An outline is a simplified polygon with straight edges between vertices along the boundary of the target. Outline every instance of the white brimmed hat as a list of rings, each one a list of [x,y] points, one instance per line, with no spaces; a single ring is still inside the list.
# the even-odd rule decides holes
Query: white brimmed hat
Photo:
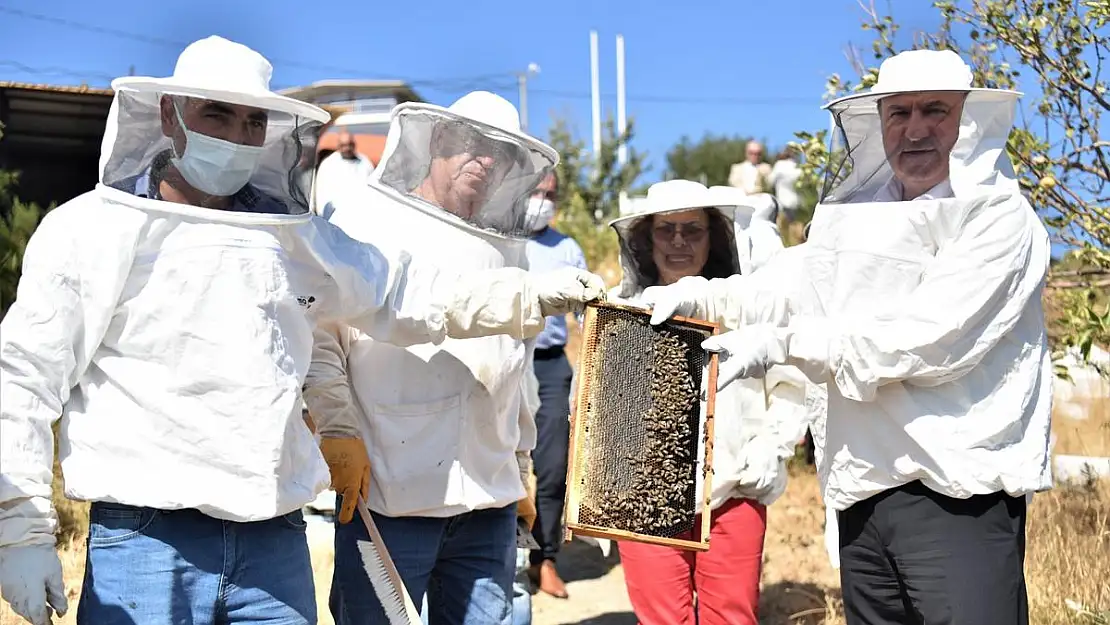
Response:
[[[211,36],[195,42],[186,47],[179,56],[172,76],[163,78],[147,77],[120,77],[111,82],[115,91],[130,91],[140,93],[177,95],[255,107],[306,118],[322,123],[329,121],[330,115],[322,109],[311,104],[275,93],[270,88],[273,67],[262,55],[246,46],[217,36]]]
[[[872,106],[882,98],[893,94],[927,92],[967,92],[969,98],[996,100],[1018,99],[1023,94],[1012,90],[972,87],[973,77],[972,70],[957,53],[950,50],[912,50],[902,52],[884,60],[880,66],[878,80],[871,90],[842,97],[826,104],[823,108],[835,111],[862,106]]]
[[[719,186],[708,188],[696,181],[684,180],[670,180],[653,184],[649,187],[644,210],[612,220],[609,225],[618,231],[629,226],[632,221],[648,215],[706,208],[717,208],[729,221],[734,221],[739,217],[750,216],[754,210],[750,198],[741,189]]]

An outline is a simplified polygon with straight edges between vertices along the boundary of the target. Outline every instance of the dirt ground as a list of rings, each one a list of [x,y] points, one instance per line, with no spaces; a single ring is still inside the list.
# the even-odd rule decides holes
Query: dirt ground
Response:
[[[768,509],[768,533],[765,541],[761,601],[761,622],[767,625],[812,624],[826,622],[826,609],[840,600],[837,573],[829,566],[823,543],[823,509],[819,502],[817,482],[811,473],[803,472],[794,475],[784,496]],[[578,540],[565,546],[559,561],[560,572],[568,583],[569,600],[560,600],[541,593],[533,595],[533,624],[538,625],[633,625],[637,623],[625,590],[623,572],[614,546],[607,559],[598,547]]]

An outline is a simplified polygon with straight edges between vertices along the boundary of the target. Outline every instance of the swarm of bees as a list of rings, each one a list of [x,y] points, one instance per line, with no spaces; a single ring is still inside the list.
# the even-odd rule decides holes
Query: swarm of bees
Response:
[[[586,426],[590,456],[582,484],[586,487],[578,520],[590,525],[656,536],[672,536],[692,528],[696,509],[694,500],[699,447],[700,411],[699,383],[691,373],[693,361],[699,355],[690,350],[702,337],[684,337],[667,329],[649,330],[646,322],[635,318],[615,318],[603,325],[596,356],[600,358],[599,387],[595,398],[605,401],[600,410],[590,410]]]

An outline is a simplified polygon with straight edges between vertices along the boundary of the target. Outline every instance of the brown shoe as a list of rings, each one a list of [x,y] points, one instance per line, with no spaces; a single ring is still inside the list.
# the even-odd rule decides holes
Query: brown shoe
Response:
[[[556,569],[554,562],[550,560],[546,560],[540,565],[534,565],[528,570],[528,575],[533,584],[537,586],[540,590],[556,598],[565,599],[569,596],[564,582],[559,575]]]

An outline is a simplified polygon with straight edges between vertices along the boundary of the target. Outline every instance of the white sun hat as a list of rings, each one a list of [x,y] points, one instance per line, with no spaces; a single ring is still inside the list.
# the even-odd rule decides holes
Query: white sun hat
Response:
[[[312,104],[277,94],[269,88],[274,67],[261,54],[244,45],[216,36],[211,36],[195,42],[186,47],[179,56],[172,76],[163,78],[132,76],[116,78],[111,87],[117,91],[131,91],[141,93],[177,95],[231,103],[285,113],[323,123],[329,121],[330,115],[322,109]]]
[[[822,108],[837,110],[862,104],[870,106],[886,96],[903,93],[930,92],[967,92],[970,98],[998,100],[1018,99],[1022,94],[1014,90],[973,87],[973,69],[956,53],[950,50],[908,50],[888,58],[881,63],[878,80],[869,91],[848,95],[830,102]]]

